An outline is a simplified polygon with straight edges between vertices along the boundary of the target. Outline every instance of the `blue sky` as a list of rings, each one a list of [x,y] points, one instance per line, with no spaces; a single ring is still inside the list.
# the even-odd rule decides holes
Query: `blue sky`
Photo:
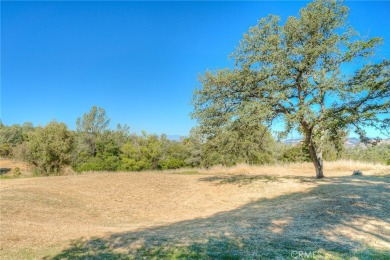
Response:
[[[74,130],[76,119],[95,105],[103,107],[111,119],[111,124],[126,123],[135,133],[145,129],[149,133],[186,135],[196,123],[190,119],[192,90],[199,85],[196,78],[204,71],[233,65],[228,57],[247,29],[256,24],[257,20],[271,13],[280,15],[283,19],[296,14],[307,2],[280,1],[244,2],[80,2],[7,2],[1,1],[1,120],[7,125],[29,121],[37,125],[43,125],[54,119],[65,123]],[[390,58],[390,20],[388,16],[390,1],[374,2],[346,1],[350,8],[349,23],[364,36],[382,36],[386,44],[380,48],[379,55],[384,58]]]

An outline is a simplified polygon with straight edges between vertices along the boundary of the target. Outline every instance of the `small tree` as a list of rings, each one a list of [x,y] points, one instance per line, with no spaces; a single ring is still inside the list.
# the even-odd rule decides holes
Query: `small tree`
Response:
[[[19,125],[6,126],[1,123],[1,120],[0,123],[0,156],[3,157],[12,157],[13,155],[13,148],[18,145],[22,143],[24,139],[23,136],[23,128]]]
[[[93,106],[89,112],[84,114],[82,118],[78,118],[76,122],[77,127],[77,131],[80,139],[79,141],[79,145],[86,149],[94,158],[97,153],[97,149],[96,144],[98,137],[101,134],[108,128],[110,120],[107,116],[104,109],[99,107]]]
[[[202,148],[204,144],[203,145],[202,134],[200,133],[196,127],[190,130],[190,132],[189,136],[183,139],[182,142],[186,149],[186,157],[185,161],[186,165],[190,166],[191,167],[198,167],[201,165],[202,159]]]
[[[73,145],[73,138],[72,134],[64,123],[52,122],[44,127],[38,127],[33,131],[28,133],[27,140],[25,148],[26,150],[24,155],[26,160],[34,165],[40,173],[47,175],[60,173],[63,166],[69,163],[70,155]]]
[[[162,144],[159,139],[157,135],[148,135],[146,132],[142,131],[142,136],[137,136],[133,135],[121,148],[121,155],[122,163],[121,168],[124,170],[134,171],[132,170],[138,171],[152,169],[158,169],[159,164],[161,157],[161,148]]]
[[[340,130],[353,129],[359,134],[362,140],[368,140],[364,128],[369,125],[384,131],[390,129],[389,109],[390,105],[390,60],[373,63],[367,59],[372,56],[375,47],[383,41],[379,38],[364,40],[358,39],[355,32],[350,28],[345,28],[345,21],[349,10],[341,1],[315,0],[299,11],[299,17],[289,17],[284,25],[280,25],[280,17],[272,15],[262,19],[248,31],[232,56],[235,60],[235,68],[219,70],[215,72],[207,72],[199,79],[203,87],[196,90],[194,96],[195,110],[193,114],[205,132],[212,135],[215,130],[241,117],[269,126],[280,120],[284,122],[285,130],[279,133],[281,137],[289,133],[292,129],[297,128],[303,136],[305,144],[309,147],[310,155],[315,167],[317,178],[323,178],[323,145],[325,136],[336,142],[340,140]],[[341,67],[352,63],[350,70],[361,66],[352,73],[344,74]]]

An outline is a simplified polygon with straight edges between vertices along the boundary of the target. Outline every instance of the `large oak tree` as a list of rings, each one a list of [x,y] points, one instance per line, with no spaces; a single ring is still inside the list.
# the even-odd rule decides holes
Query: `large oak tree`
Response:
[[[235,68],[225,69],[205,73],[200,79],[202,87],[195,90],[193,102],[195,109],[193,114],[205,134],[212,136],[221,128],[241,118],[249,119],[267,126],[283,120],[285,128],[281,136],[296,128],[304,136],[304,141],[309,147],[311,158],[314,164],[317,178],[324,178],[322,150],[325,137],[336,142],[340,141],[340,133],[350,129],[356,131],[363,140],[367,140],[365,127],[374,127],[384,131],[389,131],[390,85],[390,60],[374,58],[374,48],[383,42],[381,38],[361,39],[352,28],[345,25],[349,9],[340,1],[316,0],[301,9],[297,17],[289,17],[283,25],[279,16],[271,15],[262,19],[247,32],[232,56],[235,61]]]

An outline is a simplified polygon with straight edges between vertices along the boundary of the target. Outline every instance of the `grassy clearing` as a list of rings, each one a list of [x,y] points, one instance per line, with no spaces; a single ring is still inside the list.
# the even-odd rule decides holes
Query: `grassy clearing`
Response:
[[[332,172],[328,170],[326,179],[318,180],[307,174],[311,169],[305,169],[305,165],[293,164],[286,168],[266,166],[254,168],[258,172],[247,172],[248,168],[231,169],[221,174],[210,168],[208,173],[204,171],[182,170],[154,174],[148,173],[105,173],[1,180],[1,246],[0,259],[123,259],[178,259],[182,258],[203,259],[237,259],[292,258],[294,252],[304,252],[308,259],[390,259],[390,216],[390,167],[364,164],[363,177],[351,176],[351,171],[358,165],[354,164],[344,166],[334,163]],[[303,173],[287,174],[300,167]]]

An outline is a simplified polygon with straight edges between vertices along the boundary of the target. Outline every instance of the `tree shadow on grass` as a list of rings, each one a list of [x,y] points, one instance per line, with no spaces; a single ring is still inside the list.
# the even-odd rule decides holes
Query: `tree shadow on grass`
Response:
[[[113,234],[104,237],[75,241],[69,247],[54,257],[49,256],[44,259],[235,259],[291,259],[298,255],[293,252],[301,251],[313,259],[325,258],[332,259],[336,257],[344,258],[354,256],[360,259],[390,259],[390,250],[366,247],[366,242],[372,239],[382,245],[389,245],[390,235],[385,226],[390,226],[390,203],[390,175],[383,178],[373,177],[349,177],[330,178],[322,182],[308,192],[301,192],[253,202],[231,211],[221,212],[207,218],[200,218],[152,228]],[[368,223],[371,228],[363,227],[356,223]],[[368,237],[366,241],[358,237]]]
[[[11,168],[0,168],[0,175],[2,175],[7,173],[11,171]]]
[[[264,183],[273,182],[283,182],[286,180],[295,180],[301,182],[316,182],[319,180],[313,177],[293,176],[284,176],[262,175],[251,175],[242,174],[238,175],[223,175],[200,178],[199,181],[210,182],[216,183],[217,185],[228,184],[232,184],[245,185],[250,184],[254,182],[266,182]]]

